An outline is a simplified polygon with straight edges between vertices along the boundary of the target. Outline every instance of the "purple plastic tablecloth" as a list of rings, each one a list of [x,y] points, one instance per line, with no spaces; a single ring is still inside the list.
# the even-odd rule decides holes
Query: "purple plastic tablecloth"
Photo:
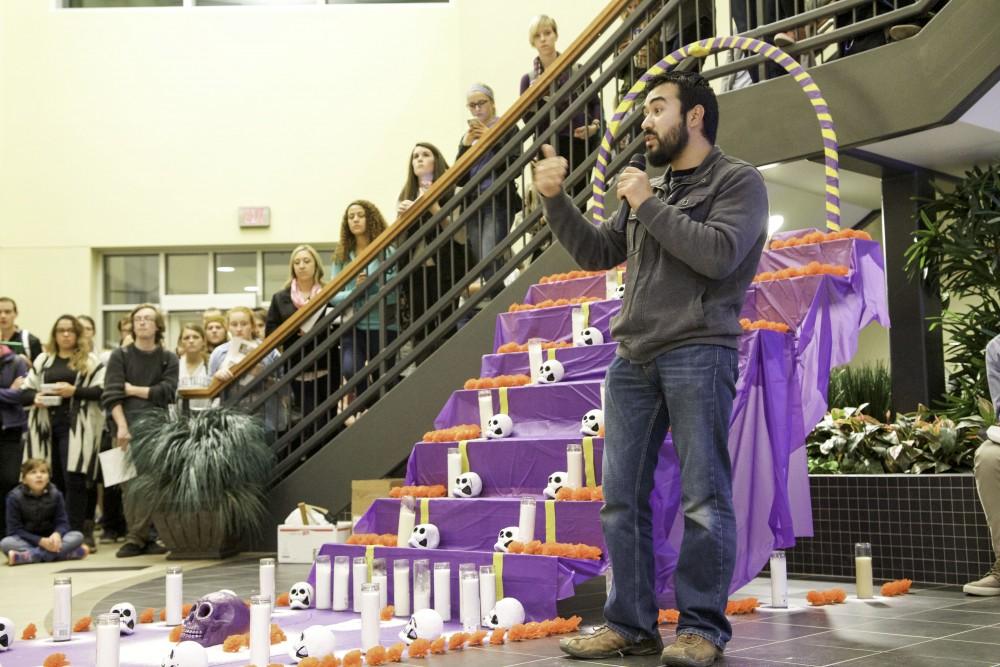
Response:
[[[578,279],[540,284],[535,284],[529,287],[524,302],[528,304],[536,304],[549,299],[554,300],[565,298],[569,299],[582,296],[604,298],[606,294],[606,278],[603,274]]]
[[[579,305],[566,305],[533,310],[503,313],[498,316],[495,331],[493,353],[502,345],[511,342],[524,344],[531,338],[539,338],[549,341],[570,341],[572,337],[572,309]],[[618,299],[589,302],[590,317],[587,326],[595,327],[601,330],[606,340],[610,341],[610,322],[612,317],[618,313],[621,303]]]
[[[550,352],[554,352],[555,358],[563,364],[566,374],[563,381],[582,380],[604,380],[606,369],[615,355],[617,344],[607,338],[607,342],[602,345],[570,347],[543,351],[543,360],[550,359]],[[495,377],[501,375],[525,374],[530,376],[527,352],[484,355],[481,366],[481,377]]]
[[[589,410],[600,407],[600,381],[593,380],[507,388],[508,412],[514,423],[513,437],[525,438],[566,436],[571,438],[580,434],[581,419]],[[433,423],[436,430],[464,424],[480,424],[478,390],[458,390],[452,394]],[[493,389],[493,414],[500,412],[499,389]]]
[[[581,442],[581,437],[552,439],[525,439],[511,438],[496,440],[472,440],[467,445],[470,470],[480,475],[484,486],[483,496],[515,496],[540,494],[546,485],[549,473],[566,470],[566,444]],[[410,485],[427,485],[444,484],[447,476],[447,450],[456,443],[421,443],[414,447],[408,462],[405,484]],[[594,463],[596,482],[600,485],[602,477],[603,438],[594,438]]]
[[[503,556],[503,592],[505,597],[514,597],[524,604],[527,622],[547,620],[557,615],[556,601],[574,596],[576,585],[602,573],[606,568],[604,561],[571,559],[554,557],[507,554]],[[451,564],[450,594],[453,619],[459,612],[458,584],[459,564],[472,563],[477,566],[494,564],[493,552],[452,550],[420,550],[405,548],[374,547],[373,558],[386,558],[390,604],[394,593],[392,570],[394,560],[401,557],[410,561],[412,582],[412,560],[425,558],[431,561],[431,569],[436,562],[447,562]],[[362,546],[335,544],[326,544],[319,552],[332,557],[345,555],[353,558],[366,555],[366,548]],[[307,579],[315,585],[314,570]]]
[[[461,499],[438,498],[429,500],[428,522],[438,527],[441,536],[440,549],[492,552],[500,529],[518,525],[520,501],[516,498],[483,498]],[[605,543],[599,519],[600,502],[555,501],[556,541],[562,543],[580,543],[600,548],[604,553]],[[355,526],[355,533],[397,533],[400,500],[391,498],[382,498],[376,500]],[[546,533],[546,512],[540,493],[536,506],[535,539],[544,540]],[[423,521],[418,511],[417,524]]]

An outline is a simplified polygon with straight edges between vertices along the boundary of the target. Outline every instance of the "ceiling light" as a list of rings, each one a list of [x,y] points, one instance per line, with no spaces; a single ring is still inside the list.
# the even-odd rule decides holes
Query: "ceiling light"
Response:
[[[227,273],[234,272],[235,268],[231,266],[218,266],[216,270],[217,270],[217,272]]]
[[[778,163],[769,163],[771,164],[766,164],[758,167],[758,171],[762,171],[761,172],[769,170],[777,167],[781,165]]]
[[[256,293],[259,289],[255,286],[244,286],[243,291],[252,293]]]
[[[769,216],[768,225],[768,236],[772,235],[776,232],[783,226],[784,222],[784,216],[779,214]]]

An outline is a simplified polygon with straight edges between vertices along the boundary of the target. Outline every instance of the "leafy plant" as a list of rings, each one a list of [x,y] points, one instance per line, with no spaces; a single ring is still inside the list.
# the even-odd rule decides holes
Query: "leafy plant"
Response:
[[[887,363],[881,361],[874,363],[868,363],[857,367],[843,366],[832,369],[828,387],[828,405],[838,407],[860,406],[865,403],[868,407],[866,413],[889,420],[891,411],[891,378]]]
[[[940,413],[955,418],[976,413],[978,399],[988,394],[984,357],[985,345],[1000,332],[1000,167],[996,163],[984,169],[974,168],[950,192],[936,187],[936,196],[920,209],[922,228],[914,233],[914,242],[906,251],[907,269],[912,277],[919,277],[931,290],[940,290],[943,314],[929,323],[931,328],[940,327],[948,339],[944,352],[950,371],[949,382]],[[959,298],[965,307],[962,311],[953,307]]]
[[[922,405],[917,412],[898,415],[892,423],[883,423],[863,413],[865,406],[837,408],[830,411],[808,436],[806,442],[810,474],[856,474],[969,472],[972,468],[974,453],[981,441],[980,431],[989,423],[982,412],[956,422],[946,417],[932,417],[928,409]],[[991,416],[992,405],[987,409]],[[984,412],[987,406],[980,406]]]
[[[266,443],[264,430],[259,421],[244,413],[232,409],[213,408],[186,415],[171,415],[165,410],[154,410],[136,422],[132,428],[133,440],[128,452],[138,475],[129,485],[128,493],[141,497],[157,511],[181,514],[213,513],[218,525],[238,534],[259,535],[262,520],[266,515],[264,490],[273,462],[273,455]]]

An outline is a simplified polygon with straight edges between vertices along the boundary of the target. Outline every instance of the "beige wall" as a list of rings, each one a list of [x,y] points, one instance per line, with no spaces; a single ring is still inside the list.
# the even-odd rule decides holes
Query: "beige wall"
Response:
[[[558,18],[563,47],[605,6],[604,0],[455,0],[443,5],[347,5],[319,7],[53,11],[51,0],[2,0],[0,6],[0,214],[4,231],[0,249],[0,291],[19,300],[25,327],[44,331],[61,312],[97,311],[93,249],[182,246],[257,246],[335,240],[342,210],[352,198],[371,198],[390,218],[413,142],[428,139],[452,157],[465,124],[464,91],[477,78],[494,85],[501,111],[516,99],[518,81],[534,54],[526,38],[528,20],[540,11]],[[271,206],[271,229],[239,231],[235,211],[242,205]]]

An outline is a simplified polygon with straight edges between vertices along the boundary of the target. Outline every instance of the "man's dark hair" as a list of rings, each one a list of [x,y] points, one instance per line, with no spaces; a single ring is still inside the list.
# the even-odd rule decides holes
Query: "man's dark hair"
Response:
[[[648,81],[646,91],[651,91],[662,84],[671,83],[676,85],[678,89],[678,95],[681,105],[681,114],[684,115],[698,104],[704,108],[703,125],[703,133],[705,137],[711,144],[715,145],[719,120],[719,112],[717,99],[715,93],[706,79],[696,72],[688,72],[670,71],[653,77]]]
[[[11,304],[13,310],[17,315],[18,311],[17,305],[14,299],[9,297],[4,296],[0,296],[0,302],[7,302]]]

